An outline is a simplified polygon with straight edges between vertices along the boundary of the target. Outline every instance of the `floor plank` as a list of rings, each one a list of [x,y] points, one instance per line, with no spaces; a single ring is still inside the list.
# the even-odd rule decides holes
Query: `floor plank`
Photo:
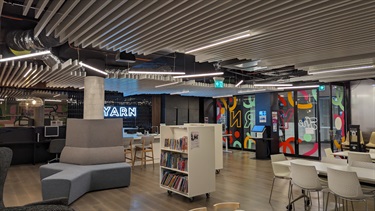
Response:
[[[267,203],[271,187],[273,175],[270,160],[256,160],[254,152],[238,151],[234,150],[233,153],[224,153],[224,167],[216,177],[216,191],[211,194],[210,198],[206,199],[203,195],[195,198],[193,202],[182,196],[175,194],[169,197],[165,190],[159,188],[159,165],[156,163],[154,169],[151,164],[144,168],[137,166],[132,171],[131,185],[126,188],[122,188],[91,192],[86,194],[76,201],[71,206],[78,211],[128,210],[137,211],[154,210],[158,211],[171,210],[188,210],[193,208],[205,206],[212,210],[212,205],[219,202],[228,201],[238,201],[241,205],[241,209],[246,210],[286,210],[288,186],[287,181],[281,180],[276,180],[271,204]],[[4,189],[4,202],[6,206],[16,206],[42,200],[39,176],[39,165],[17,165],[10,168]],[[318,210],[317,203],[317,195],[312,192],[313,202],[312,210]],[[303,201],[296,203],[296,210],[303,210]],[[363,206],[359,204],[355,204],[355,210],[363,210]],[[329,211],[334,209],[333,198],[329,205]],[[373,209],[374,205],[373,199],[369,203],[369,210]],[[293,192],[296,197],[300,191],[296,187]]]

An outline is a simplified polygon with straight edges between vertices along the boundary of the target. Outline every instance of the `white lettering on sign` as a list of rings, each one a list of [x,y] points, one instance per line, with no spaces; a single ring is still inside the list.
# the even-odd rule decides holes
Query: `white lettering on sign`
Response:
[[[105,106],[104,109],[104,117],[136,117],[137,115],[137,111],[136,107],[130,107],[112,106]]]
[[[315,117],[308,117],[306,116],[304,120],[305,121],[299,120],[299,123],[298,123],[300,127],[310,128],[314,130],[317,130],[317,118]]]

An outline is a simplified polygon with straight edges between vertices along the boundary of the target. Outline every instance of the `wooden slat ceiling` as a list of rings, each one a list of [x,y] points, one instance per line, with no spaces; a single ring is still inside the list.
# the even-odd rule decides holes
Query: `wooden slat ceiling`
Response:
[[[324,0],[301,0],[297,1],[289,0],[282,1],[272,0],[238,0],[234,1],[190,0],[173,1],[169,0],[130,0],[126,1],[112,0],[66,0],[42,1],[24,0],[23,15],[27,14],[31,6],[36,4],[35,17],[39,21],[34,30],[37,35],[44,29],[47,35],[54,36],[62,42],[67,41],[70,45],[84,48],[88,47],[113,51],[129,52],[140,55],[146,55],[161,51],[174,52],[184,52],[210,44],[242,32],[249,31],[251,36],[246,38],[198,51],[192,53],[198,62],[213,62],[239,59],[258,60],[260,66],[266,66],[269,70],[274,67],[293,66],[308,69],[316,69],[315,65],[321,65],[334,60],[349,60],[367,61],[361,64],[373,64],[375,49],[375,1],[349,0],[334,1]],[[330,67],[339,67],[342,61],[329,63]],[[363,74],[362,78],[368,78],[374,74]],[[60,82],[50,82],[49,85],[58,86]],[[316,76],[312,78],[317,80],[322,79]],[[0,0],[0,5],[4,2]]]

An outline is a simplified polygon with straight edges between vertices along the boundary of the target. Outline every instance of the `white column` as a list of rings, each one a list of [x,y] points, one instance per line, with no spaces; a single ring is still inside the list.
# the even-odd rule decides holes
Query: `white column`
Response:
[[[100,77],[92,76],[87,76],[86,78],[85,76],[84,87],[84,114],[83,118],[86,119],[104,119],[104,78]]]

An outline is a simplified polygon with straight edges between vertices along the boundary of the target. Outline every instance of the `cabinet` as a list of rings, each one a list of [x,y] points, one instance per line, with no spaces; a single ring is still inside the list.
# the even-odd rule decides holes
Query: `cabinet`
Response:
[[[195,196],[205,194],[208,198],[210,193],[215,191],[215,150],[212,144],[214,141],[214,127],[186,126],[161,126],[160,133],[161,136],[160,141],[161,152],[160,163],[160,187],[167,190],[169,194],[176,193],[187,197],[192,201]]]

